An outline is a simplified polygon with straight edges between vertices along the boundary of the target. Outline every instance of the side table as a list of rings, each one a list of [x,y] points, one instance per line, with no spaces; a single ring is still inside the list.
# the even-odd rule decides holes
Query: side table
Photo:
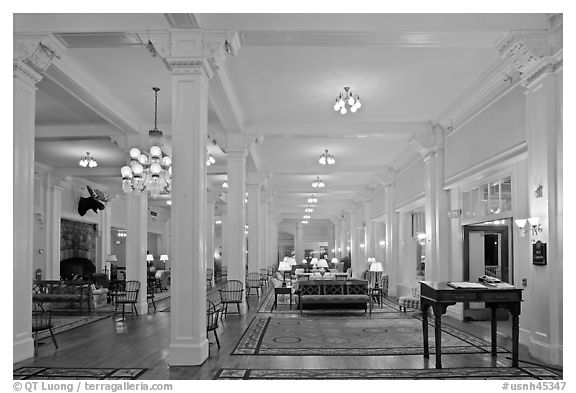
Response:
[[[377,302],[380,307],[382,307],[383,292],[383,288],[381,287],[375,287],[373,288],[369,288],[370,298],[372,302],[374,298]]]
[[[288,294],[290,297],[290,310],[292,306],[292,288],[291,286],[288,286],[284,287],[274,287],[275,297],[273,309],[277,309],[277,299],[278,295],[283,294]]]

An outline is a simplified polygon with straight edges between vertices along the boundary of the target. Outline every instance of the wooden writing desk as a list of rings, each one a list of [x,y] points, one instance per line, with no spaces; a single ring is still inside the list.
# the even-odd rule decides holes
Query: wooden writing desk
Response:
[[[434,313],[435,323],[436,368],[442,368],[441,361],[441,316],[446,313],[446,308],[459,302],[485,302],[486,307],[491,308],[491,356],[497,356],[496,347],[497,331],[496,309],[500,307],[508,309],[512,316],[512,367],[518,367],[519,323],[520,307],[522,299],[522,289],[516,288],[497,288],[486,286],[479,288],[453,288],[446,282],[420,281],[421,289],[420,305],[422,314],[424,357],[429,359],[428,336],[428,308],[432,307]]]

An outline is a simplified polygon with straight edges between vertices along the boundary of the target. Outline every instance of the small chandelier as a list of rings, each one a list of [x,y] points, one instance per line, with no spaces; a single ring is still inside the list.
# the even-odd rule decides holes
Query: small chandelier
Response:
[[[340,94],[336,99],[334,106],[334,110],[341,113],[343,115],[348,112],[347,106],[352,113],[355,113],[359,109],[360,109],[362,105],[359,99],[359,96],[357,95],[354,97],[349,87],[344,87],[345,92]]]
[[[335,157],[329,154],[327,148],[325,151],[320,157],[318,161],[321,165],[331,165],[335,164]]]
[[[228,187],[227,178],[222,184],[222,188],[227,189],[228,189],[229,185]]]
[[[303,215],[303,219],[309,219],[312,217],[309,215]]]
[[[154,87],[155,96],[154,117],[154,129],[149,131],[150,147],[149,153],[142,152],[137,148],[130,149],[130,165],[122,167],[121,171],[123,182],[123,191],[128,194],[134,191],[141,192],[149,191],[152,197],[157,197],[163,192],[170,193],[171,187],[172,161],[171,157],[163,154],[159,145],[164,134],[157,127],[157,99],[159,88]]]
[[[127,237],[127,235],[126,230],[119,229],[117,233],[117,237]]]
[[[97,166],[97,164],[96,160],[92,157],[90,156],[90,152],[86,152],[86,155],[79,161],[79,165],[82,167],[87,168],[85,167],[93,168]]]
[[[313,181],[312,186],[312,187],[317,188],[321,188],[325,187],[325,186],[324,182],[321,181],[319,177],[318,177]]]
[[[312,207],[308,206],[305,209],[305,213],[311,213],[315,210]]]
[[[311,194],[310,198],[308,198],[307,202],[310,203],[317,203],[318,201],[318,199],[314,197],[314,194]]]

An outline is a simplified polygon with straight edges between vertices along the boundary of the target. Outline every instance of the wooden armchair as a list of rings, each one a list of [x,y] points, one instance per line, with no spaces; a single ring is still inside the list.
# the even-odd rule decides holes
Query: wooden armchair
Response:
[[[230,280],[225,282],[220,290],[221,302],[224,309],[223,315],[227,317],[227,309],[229,304],[236,304],[239,315],[240,313],[240,305],[243,300],[244,287],[242,282],[237,280]]]
[[[250,291],[252,288],[256,289],[256,293],[258,297],[260,297],[261,285],[261,278],[259,273],[251,272],[252,273],[247,273],[246,282],[247,291],[247,295],[245,296],[250,296]]]
[[[207,268],[206,271],[206,283],[209,288],[213,287],[212,286],[213,269],[209,268]]]
[[[43,309],[41,304],[37,302],[33,302],[33,313],[32,330],[34,342],[34,356],[36,356],[39,344],[39,340],[38,336],[40,332],[48,330],[50,334],[56,349],[59,349],[52,328],[54,327],[51,320],[51,311],[46,311]]]
[[[122,320],[125,316],[125,305],[129,303],[132,307],[132,309],[138,316],[136,305],[140,288],[140,281],[126,281],[124,282],[118,282],[113,294],[115,306],[113,317],[114,318],[118,305],[121,304],[122,306]]]
[[[218,318],[220,309],[213,304],[210,300],[207,300],[207,333],[213,330],[217,345],[220,350],[220,345],[219,340],[216,329],[219,327],[218,322]]]

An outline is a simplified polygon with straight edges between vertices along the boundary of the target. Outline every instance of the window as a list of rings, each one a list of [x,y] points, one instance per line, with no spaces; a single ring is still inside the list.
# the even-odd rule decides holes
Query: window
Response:
[[[511,181],[511,177],[509,176],[497,180],[474,187],[461,193],[461,203],[464,219],[484,217],[488,217],[492,215],[498,215],[504,213],[511,212],[512,208]]]

